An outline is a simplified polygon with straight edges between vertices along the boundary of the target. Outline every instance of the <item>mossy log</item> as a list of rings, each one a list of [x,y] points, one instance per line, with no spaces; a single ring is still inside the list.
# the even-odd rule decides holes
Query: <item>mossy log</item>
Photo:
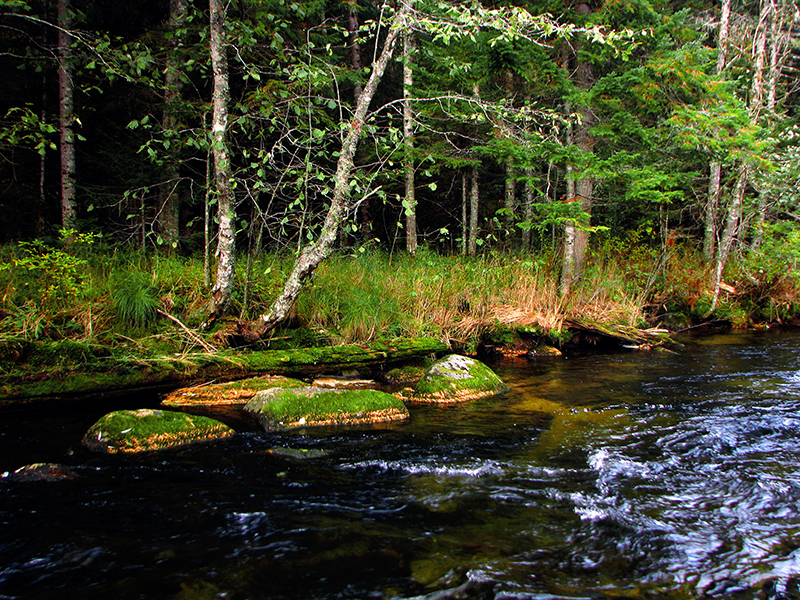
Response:
[[[348,426],[402,420],[409,417],[409,412],[402,400],[390,394],[375,390],[334,390],[310,387],[295,389],[275,389],[258,392],[243,410],[256,419],[267,432],[282,431],[293,429],[311,427]]]
[[[149,359],[114,359],[109,356],[75,366],[48,369],[45,365],[33,372],[10,374],[0,378],[0,406],[43,400],[66,399],[80,397],[105,397],[129,393],[133,390],[151,388],[158,391],[165,391],[193,383],[213,380],[224,382],[263,374],[309,376],[341,370],[396,363],[418,357],[447,352],[448,346],[430,337],[372,344],[368,347],[356,346],[335,346],[275,351],[198,353]]]
[[[611,325],[581,320],[567,320],[562,325],[572,334],[563,349],[568,350],[573,347],[579,350],[594,346],[612,345],[610,346],[644,349],[665,346],[679,346],[665,329],[640,329],[633,327],[621,325]]]

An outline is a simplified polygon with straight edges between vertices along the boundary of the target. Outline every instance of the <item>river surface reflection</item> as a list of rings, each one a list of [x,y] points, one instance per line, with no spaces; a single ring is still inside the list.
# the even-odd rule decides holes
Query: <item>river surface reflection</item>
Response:
[[[412,407],[411,421],[378,428],[270,436],[246,426],[240,436],[218,443],[135,457],[99,457],[79,447],[81,435],[109,406],[5,412],[0,415],[0,473],[35,461],[69,464],[79,476],[75,481],[22,484],[0,479],[0,599],[127,598],[168,599],[476,598],[497,599],[614,598],[692,599],[699,598],[800,598],[800,333],[794,330],[693,337],[680,352],[639,352],[492,365],[512,389],[503,397],[447,407]],[[127,398],[112,408],[154,406],[157,398]]]

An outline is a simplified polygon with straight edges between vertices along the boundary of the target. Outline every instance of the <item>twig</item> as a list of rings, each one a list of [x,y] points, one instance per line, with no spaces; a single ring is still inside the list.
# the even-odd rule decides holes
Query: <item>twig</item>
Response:
[[[195,342],[199,344],[206,352],[218,352],[217,348],[209,344],[192,331],[177,318],[157,308],[156,312],[161,315],[173,321]]]

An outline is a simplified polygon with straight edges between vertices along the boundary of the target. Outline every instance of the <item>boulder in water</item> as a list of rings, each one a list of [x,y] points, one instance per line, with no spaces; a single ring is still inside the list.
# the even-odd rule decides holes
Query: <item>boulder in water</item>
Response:
[[[89,429],[82,440],[83,445],[93,451],[107,453],[133,453],[157,450],[228,437],[235,433],[233,429],[211,418],[179,412],[147,409],[123,410],[106,414]]]
[[[408,401],[423,403],[452,403],[492,396],[508,391],[506,384],[487,366],[479,361],[469,357],[454,354],[445,357],[433,364],[425,373],[408,397]]]
[[[400,399],[387,393],[375,390],[335,390],[309,386],[304,388],[292,389],[273,389],[260,392],[245,406],[244,411],[258,420],[262,427],[269,432],[309,427],[336,426],[345,426],[395,421],[408,418],[409,411]]]

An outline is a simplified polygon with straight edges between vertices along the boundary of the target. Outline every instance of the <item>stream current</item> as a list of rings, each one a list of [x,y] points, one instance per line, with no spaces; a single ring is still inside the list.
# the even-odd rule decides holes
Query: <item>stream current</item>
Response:
[[[640,352],[493,364],[512,390],[502,397],[450,406],[411,406],[411,420],[378,428],[267,435],[230,413],[215,413],[243,433],[226,441],[131,457],[95,455],[79,446],[83,433],[98,417],[112,409],[157,406],[158,398],[139,396],[104,404],[0,412],[0,473],[37,461],[67,464],[79,477],[71,481],[22,483],[0,478],[0,599],[384,599],[599,599],[800,598],[800,331],[774,331],[718,335],[692,339],[679,352]]]

